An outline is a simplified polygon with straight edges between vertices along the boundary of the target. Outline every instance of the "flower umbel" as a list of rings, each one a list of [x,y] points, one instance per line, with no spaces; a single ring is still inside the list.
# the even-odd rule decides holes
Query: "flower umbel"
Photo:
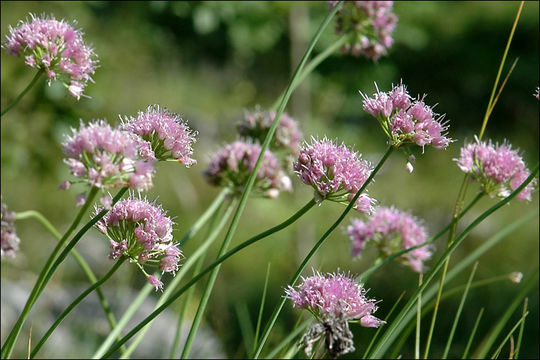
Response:
[[[159,266],[163,272],[175,273],[178,269],[182,253],[173,242],[172,229],[173,222],[161,207],[153,203],[130,196],[127,200],[118,201],[106,215],[96,223],[95,228],[109,237],[111,247],[110,258],[115,260],[125,255],[142,270],[150,283],[158,289],[162,287],[161,281],[145,272],[144,266]],[[102,208],[96,208],[96,215]]]
[[[26,65],[44,71],[49,80],[58,79],[66,86],[71,94],[79,100],[88,81],[93,82],[91,76],[95,71],[97,64],[96,56],[92,48],[86,45],[83,40],[83,34],[81,30],[76,30],[73,26],[62,20],[58,21],[53,16],[47,17],[43,15],[40,17],[30,14],[31,20],[25,22],[21,21],[18,26],[14,28],[10,26],[10,34],[6,37],[4,45],[8,53],[14,56],[24,55]]]
[[[421,226],[419,220],[408,213],[400,211],[393,207],[379,207],[371,217],[369,221],[365,222],[358,219],[353,219],[352,224],[347,227],[347,232],[352,242],[352,252],[353,256],[359,256],[368,242],[375,244],[383,256],[389,256],[399,251],[408,249],[414,246],[424,243],[427,237],[425,228]],[[402,262],[410,266],[415,272],[422,272],[424,267],[423,262],[429,259],[432,254],[430,246],[427,245],[411,251],[401,256]]]
[[[485,193],[491,196],[507,197],[514,190],[519,187],[530,174],[522,158],[516,150],[512,149],[511,145],[505,141],[503,144],[493,144],[490,139],[488,142],[482,141],[475,137],[475,142],[464,146],[461,150],[459,159],[455,159],[459,168],[466,173],[471,174],[473,180],[477,181]],[[531,195],[536,183],[536,179],[534,179],[515,197],[520,200],[531,200]]]
[[[332,141],[326,138],[319,140],[312,138],[312,144],[305,143],[300,152],[298,159],[294,165],[294,169],[304,183],[312,186],[315,190],[315,196],[318,201],[327,200],[338,202],[349,202],[363,185],[371,173],[373,169],[370,163],[361,159],[361,154],[350,150],[345,144],[337,145]],[[356,202],[355,207],[358,211],[365,213],[371,213],[375,200],[363,193]]]
[[[390,140],[390,144],[397,148],[407,144],[415,144],[423,148],[427,145],[431,145],[438,149],[444,149],[453,141],[445,135],[448,128],[447,122],[443,122],[444,116],[433,112],[433,108],[425,104],[422,98],[416,99],[412,99],[404,85],[401,82],[399,85],[393,86],[391,91],[387,92],[380,92],[376,84],[377,91],[372,98],[361,92],[360,93],[363,98],[363,109],[378,120],[383,130]]]
[[[1,245],[0,250],[1,252],[0,257],[3,258],[6,256],[11,258],[15,258],[15,253],[19,248],[19,244],[20,240],[16,233],[15,224],[16,217],[16,213],[12,211],[8,211],[7,205],[3,203],[3,200],[0,196],[1,210]]]
[[[126,117],[123,121],[122,129],[134,133],[144,140],[140,145],[140,152],[148,154],[146,158],[161,160],[175,159],[189,167],[197,162],[191,158],[193,152],[193,145],[196,141],[197,132],[191,130],[178,114],[172,113],[165,108],[160,108],[159,105],[152,105],[147,108],[145,112],[139,111],[136,117]],[[148,151],[148,146],[152,151]]]

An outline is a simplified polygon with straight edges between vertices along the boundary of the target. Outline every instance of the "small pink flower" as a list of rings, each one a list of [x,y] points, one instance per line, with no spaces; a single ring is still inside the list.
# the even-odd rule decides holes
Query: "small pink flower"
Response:
[[[163,283],[159,279],[152,275],[149,275],[147,278],[148,282],[152,285],[154,286],[156,291],[159,289],[159,290],[163,291]]]
[[[20,240],[16,232],[15,223],[16,217],[16,213],[12,211],[8,211],[7,205],[3,203],[3,198],[2,200],[0,196],[1,208],[1,226],[0,233],[1,231],[0,242],[0,256],[2,259],[6,256],[7,257],[14,258],[16,253],[19,249]]]

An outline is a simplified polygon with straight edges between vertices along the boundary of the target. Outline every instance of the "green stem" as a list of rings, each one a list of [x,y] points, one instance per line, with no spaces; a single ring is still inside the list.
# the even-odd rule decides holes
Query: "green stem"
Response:
[[[54,266],[53,262],[58,254],[64,246],[69,238],[80,222],[82,217],[86,212],[97,193],[98,189],[93,187],[90,191],[86,201],[82,207],[71,225],[57,245],[48,259],[43,270],[41,271],[22,312],[10,333],[6,339],[1,351],[1,358],[6,359],[10,357],[17,339],[24,323],[32,307],[50,278],[49,274],[53,271]]]
[[[523,322],[522,321],[518,335],[518,338],[516,348],[513,359],[518,359],[519,357],[519,353],[521,345],[523,335],[524,327],[525,323]],[[528,298],[525,298],[523,310],[523,316],[525,316],[525,314],[527,311],[528,302]]]
[[[466,359],[476,333],[478,326],[483,314],[485,308],[481,308],[474,325],[470,336],[463,354],[461,359]]]
[[[254,353],[256,349],[255,347],[258,341],[259,334],[260,330],[260,325],[262,321],[262,315],[263,313],[267,290],[270,272],[270,263],[268,263],[264,287],[263,289],[263,293],[261,299],[261,306],[260,304],[256,327],[253,344],[253,348],[251,349],[252,353]]]
[[[497,349],[493,354],[490,359],[497,359],[504,345],[512,335],[514,333],[518,326],[523,325],[525,321],[526,316],[530,313],[529,312],[525,312],[520,319],[514,326],[503,340]],[[509,357],[510,359],[513,357]]]
[[[34,358],[37,353],[41,348],[53,332],[63,320],[71,311],[77,305],[88,295],[93,291],[98,288],[115,273],[127,257],[123,257],[117,261],[107,274],[98,281],[93,284],[71,303],[60,315],[43,336],[33,350],[31,354],[30,358]]]
[[[393,146],[390,146],[362,186],[351,200],[344,211],[313,247],[300,265],[293,277],[289,283],[290,286],[294,286],[295,283],[311,258],[328,237],[340,224],[348,213],[353,207],[359,197],[371,181],[394,150]],[[274,311],[266,327],[256,351],[254,358],[258,358],[267,339],[287,299],[284,296],[281,301]]]
[[[306,205],[289,218],[280,224],[257,235],[243,242],[232,249],[221,257],[210,264],[181,288],[175,292],[159,307],[138,324],[106,353],[102,358],[106,358],[113,354],[118,348],[132,337],[142,328],[156,317],[178,298],[194,284],[203,277],[215,267],[244,248],[285,228],[293,223],[315,205],[316,203],[312,198]]]
[[[28,85],[17,97],[14,101],[3,110],[1,111],[0,116],[0,117],[3,116],[17,104],[22,98],[35,84],[44,72],[43,70],[39,70],[34,76],[31,81]]]
[[[33,218],[37,220],[55,237],[59,240],[61,239],[61,235],[53,225],[40,213],[33,210],[21,212],[17,212],[17,220]],[[76,249],[72,249],[71,253],[79,266],[81,268],[91,284],[94,284],[97,280],[96,276],[84,258]],[[108,302],[100,288],[96,288],[96,293],[99,299],[100,304],[104,311],[108,322],[111,328],[111,330],[115,328],[116,324],[116,320],[111,310]],[[122,347],[121,351],[125,352],[125,347]]]
[[[417,312],[415,342],[415,359],[418,360],[420,357],[420,337],[421,317],[422,307],[421,302],[421,298],[422,300],[421,293],[418,297],[417,304]],[[418,286],[422,286],[422,273],[419,274],[419,279]]]

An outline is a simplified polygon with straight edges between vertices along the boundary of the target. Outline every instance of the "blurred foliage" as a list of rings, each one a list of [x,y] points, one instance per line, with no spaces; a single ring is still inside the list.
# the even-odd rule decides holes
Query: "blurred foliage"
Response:
[[[74,214],[74,197],[82,188],[56,192],[57,185],[70,176],[59,145],[69,128],[96,118],[107,118],[110,123],[118,123],[118,115],[131,115],[155,102],[181,114],[200,135],[195,151],[198,164],[188,170],[173,163],[159,164],[154,188],[147,194],[150,199],[157,198],[176,218],[176,235],[179,239],[219,191],[206,184],[202,176],[210,154],[224,143],[234,140],[234,126],[246,108],[270,106],[285,87],[298,59],[292,59],[293,46],[301,46],[300,54],[329,9],[324,2],[183,2],[161,1],[139,2],[3,2],[1,6],[1,35],[31,12],[51,14],[69,21],[76,20],[99,56],[100,66],[87,90],[90,99],[73,100],[59,84],[40,82],[1,122],[1,186],[3,197],[12,211],[35,209],[45,214],[61,231],[66,229]],[[459,148],[479,130],[506,42],[519,4],[515,2],[440,2],[395,2],[394,9],[399,18],[393,49],[377,63],[337,53],[322,63],[297,92],[286,110],[300,121],[306,138],[326,135],[355,146],[369,161],[377,162],[386,146],[377,123],[363,111],[359,91],[374,93],[374,81],[383,90],[402,79],[412,94],[427,94],[426,103],[439,104],[436,109],[450,120],[450,136],[458,140],[445,151],[427,149],[425,154],[418,154],[414,174],[405,172],[406,158],[398,153],[391,158],[368,191],[384,205],[393,204],[424,219],[431,235],[448,223],[463,176],[452,159],[459,155]],[[223,265],[205,320],[217,331],[230,358],[245,355],[234,304],[247,303],[253,321],[256,317],[268,262],[272,263],[265,319],[283,294],[283,289],[307,251],[343,209],[339,204],[328,203],[314,209],[292,227],[244,251]],[[511,47],[503,76],[516,58],[520,58],[490,119],[485,136],[501,143],[505,138],[521,150],[530,167],[538,161],[538,102],[532,95],[539,82],[539,39],[538,2],[526,2]],[[521,270],[527,278],[538,266],[538,218],[510,236],[480,260],[477,280]],[[479,309],[487,308],[476,339],[483,337],[520,288],[509,281],[471,291],[450,356],[460,356]],[[276,200],[250,199],[233,245],[282,221],[311,198],[311,190],[294,179],[294,194],[284,193]],[[15,261],[2,261],[2,278],[34,279],[56,242],[37,224],[28,221],[17,223],[22,248]],[[417,277],[397,264],[388,264],[367,282],[371,296],[384,300],[377,314],[383,318],[402,291],[414,288]],[[350,260],[348,240],[342,228],[330,237],[310,264],[322,271],[349,270],[358,273],[369,267],[375,256],[368,251],[360,261]],[[537,192],[532,203],[513,202],[480,225],[454,254],[453,264],[504,226],[538,206]],[[34,71],[2,50],[1,83],[1,108],[5,108],[30,81]],[[106,241],[94,232],[78,245],[99,275],[109,268]],[[521,357],[538,358],[538,286],[529,298],[530,309]],[[460,297],[443,302],[431,354],[441,354]],[[300,313],[287,305],[269,341],[273,345],[286,335]],[[74,263],[69,261],[51,285],[66,281],[85,283],[84,277]],[[133,266],[112,279],[110,283],[130,284],[135,290],[145,282]],[[350,356],[362,354],[374,331],[353,326],[358,352]],[[337,39],[330,24],[314,50],[317,54]],[[462,221],[465,225],[495,202],[486,198]],[[309,28],[297,30],[304,34],[294,34],[291,24],[303,20],[295,16],[307,16]],[[204,230],[184,248],[187,257],[204,238]],[[413,356],[413,336],[403,349],[403,357]],[[96,344],[89,343],[87,349],[79,349],[78,356],[90,356]],[[19,341],[18,356],[25,356],[25,341]],[[438,255],[444,250],[446,238],[437,241]],[[450,287],[464,283],[468,274],[464,273]],[[194,312],[198,301],[196,296],[188,308]],[[469,191],[471,198],[476,187],[472,184]],[[295,36],[304,42],[290,41]]]

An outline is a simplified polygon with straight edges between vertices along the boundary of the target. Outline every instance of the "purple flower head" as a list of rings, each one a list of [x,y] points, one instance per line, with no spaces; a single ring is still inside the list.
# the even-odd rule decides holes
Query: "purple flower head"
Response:
[[[258,106],[252,111],[245,111],[244,118],[237,126],[238,133],[242,137],[263,143],[275,118],[275,111],[264,111]],[[273,140],[270,144],[270,148],[275,151],[284,150],[291,153],[295,156],[298,155],[302,133],[297,122],[287,114],[283,113],[280,117],[280,121],[277,127]]]
[[[260,145],[241,141],[236,141],[223,147],[211,157],[208,168],[204,173],[206,180],[212,185],[229,187],[238,193],[242,192],[250,174],[253,170],[260,153],[261,149]],[[280,168],[278,160],[271,151],[266,151],[256,177],[254,188],[262,192],[267,196],[273,198],[277,196],[281,190],[290,190],[291,186],[290,180]]]
[[[67,136],[63,144],[63,150],[66,157],[65,161],[70,168],[72,174],[91,186],[103,189],[114,187],[128,187],[141,190],[147,190],[152,186],[153,162],[141,159],[134,135],[122,130],[114,129],[103,120],[98,120],[87,125],[81,124],[78,130],[73,129],[73,136]]]
[[[505,141],[503,144],[493,144],[490,139],[488,142],[481,141],[475,136],[475,142],[466,145],[461,149],[460,158],[456,160],[459,168],[466,173],[470,174],[473,180],[478,182],[484,192],[491,196],[507,197],[514,190],[519,187],[530,174],[522,158],[516,150],[512,149],[511,145]],[[531,194],[535,187],[536,179],[533,179],[516,197],[520,200],[531,200]]]
[[[83,40],[83,34],[81,30],[76,30],[73,26],[62,20],[58,21],[52,15],[48,17],[43,15],[40,17],[30,14],[31,20],[26,22],[20,21],[18,26],[14,28],[10,26],[10,33],[6,38],[3,46],[11,56],[24,56],[26,65],[44,71],[50,80],[55,79],[61,80],[74,98],[80,99],[88,81],[93,82],[91,76],[95,71],[97,64],[96,56],[92,48],[86,45]]]
[[[444,120],[444,115],[439,115],[433,112],[433,108],[425,104],[422,98],[415,99],[411,98],[405,86],[401,82],[399,85],[393,86],[391,91],[387,92],[381,92],[375,83],[377,91],[371,98],[361,92],[360,93],[363,98],[363,109],[378,120],[383,130],[388,137],[392,145],[397,148],[407,144],[415,144],[422,147],[423,150],[426,145],[431,145],[438,149],[445,149],[453,140],[447,137],[448,124]]]
[[[15,258],[15,253],[19,248],[19,244],[20,240],[16,233],[15,224],[16,217],[16,213],[12,211],[8,211],[7,205],[3,203],[3,200],[0,195],[1,211],[1,238],[0,257],[3,258],[6,256],[11,258]]]
[[[408,213],[400,211],[393,207],[380,207],[376,211],[366,223],[357,219],[353,219],[352,224],[347,227],[347,232],[352,242],[352,253],[355,257],[360,255],[367,243],[371,243],[375,244],[383,256],[389,256],[395,253],[423,243],[427,240],[426,230],[420,223],[420,221]],[[401,256],[402,262],[408,265],[416,272],[422,272],[424,267],[423,262],[429,259],[432,254],[430,245],[427,245],[411,251]]]
[[[397,16],[392,12],[393,1],[345,1],[342,7],[336,14],[336,28],[335,30],[337,34],[348,34],[349,39],[342,49],[343,53],[350,53],[355,56],[363,56],[370,59],[377,60],[382,56],[387,54],[388,50],[393,44],[392,34],[397,24]],[[335,7],[338,3],[335,1],[329,1],[331,7]]]
[[[144,270],[143,266],[158,266],[164,272],[175,273],[178,269],[182,253],[173,242],[172,230],[173,222],[159,205],[144,200],[138,199],[132,195],[127,199],[118,202],[93,226],[109,238],[111,249],[109,257],[116,260],[122,256],[128,257],[131,262],[136,262],[152,284],[158,287]],[[102,209],[96,207],[95,214],[99,213]]]
[[[145,112],[139,111],[136,118],[127,116],[123,121],[122,129],[133,133],[137,135],[143,140],[139,142],[139,149],[145,158],[152,160],[155,159],[160,160],[175,159],[189,167],[197,162],[191,158],[193,151],[193,145],[196,141],[197,132],[191,130],[179,115],[170,112],[165,108],[160,108],[159,105],[152,105],[147,108]]]
[[[322,140],[313,139],[311,144],[305,143],[300,152],[298,159],[294,164],[294,168],[299,177],[305,184],[310,185],[315,189],[315,196],[318,201],[327,200],[339,202],[346,202],[351,200],[364,184],[373,169],[369,162],[361,159],[361,154],[350,150],[345,144],[337,145],[326,137]],[[355,207],[358,211],[365,213],[371,212],[375,200],[363,193],[356,202]]]

